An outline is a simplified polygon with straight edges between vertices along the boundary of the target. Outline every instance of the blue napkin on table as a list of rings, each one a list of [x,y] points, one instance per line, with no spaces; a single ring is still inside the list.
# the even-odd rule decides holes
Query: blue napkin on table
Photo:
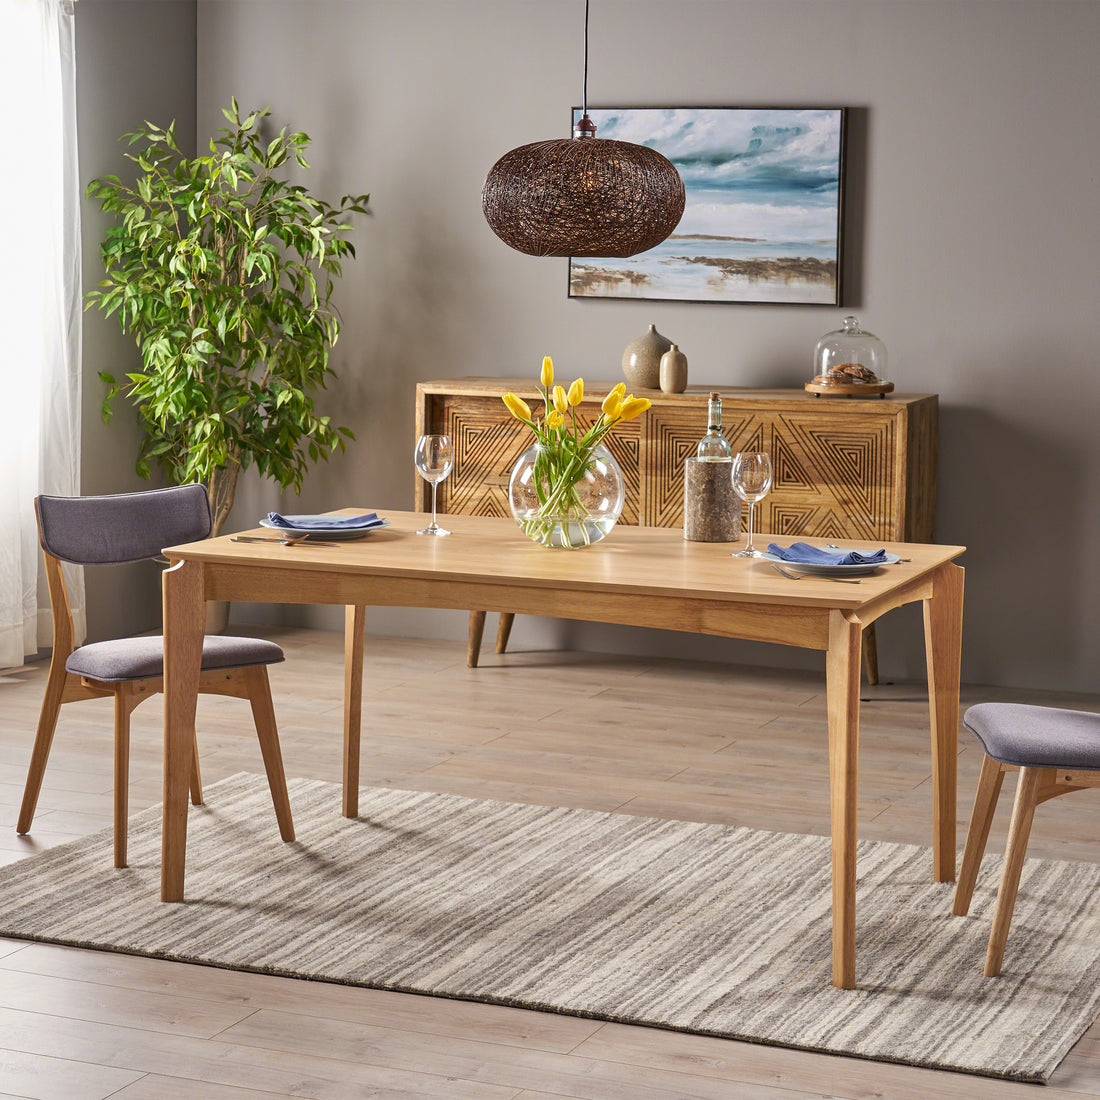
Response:
[[[276,512],[269,512],[267,518],[269,523],[278,528],[299,530],[368,529],[381,525],[384,521],[374,512],[351,516],[321,515],[306,515],[284,516]]]
[[[816,547],[803,542],[797,542],[785,549],[773,543],[769,544],[768,552],[782,560],[800,564],[837,565],[880,564],[886,561],[886,552],[884,548],[868,554],[861,553],[855,550],[827,549]]]

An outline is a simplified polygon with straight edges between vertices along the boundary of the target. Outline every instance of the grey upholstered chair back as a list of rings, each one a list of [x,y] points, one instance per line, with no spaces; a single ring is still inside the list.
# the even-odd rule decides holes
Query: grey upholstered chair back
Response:
[[[42,546],[50,554],[64,561],[79,564],[119,564],[156,557],[164,547],[205,539],[210,533],[212,525],[207,491],[202,484],[194,484],[163,489],[116,495],[75,497],[38,496],[35,502]]]

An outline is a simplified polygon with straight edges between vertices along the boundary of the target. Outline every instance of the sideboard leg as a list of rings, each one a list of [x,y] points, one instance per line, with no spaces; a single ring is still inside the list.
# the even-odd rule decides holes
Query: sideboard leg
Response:
[[[877,646],[877,639],[875,631],[875,624],[871,623],[864,628],[862,639],[863,667],[864,674],[869,685],[877,685],[879,681],[879,676]]]
[[[469,621],[467,659],[467,665],[471,668],[476,668],[478,664],[484,628],[486,612],[482,611],[471,611]]]
[[[496,653],[500,654],[505,652],[506,650],[514,618],[514,613],[502,613],[500,615],[496,646]]]

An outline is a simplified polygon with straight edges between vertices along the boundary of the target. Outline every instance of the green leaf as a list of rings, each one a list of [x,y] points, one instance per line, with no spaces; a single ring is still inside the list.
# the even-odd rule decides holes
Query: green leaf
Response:
[[[135,408],[144,436],[137,461],[145,477],[154,462],[171,478],[204,479],[214,467],[231,459],[275,479],[283,487],[300,488],[309,462],[327,457],[355,435],[314,411],[314,396],[330,377],[329,350],[340,332],[334,308],[329,305],[342,256],[352,256],[347,215],[365,212],[366,196],[344,195],[336,208],[274,172],[292,156],[304,169],[308,135],[284,127],[273,141],[261,140],[257,126],[268,110],[253,111],[243,120],[236,99],[222,112],[227,123],[202,156],[190,157],[179,150],[174,122],[164,130],[148,122],[123,138],[135,152],[123,154],[137,169],[132,186],[113,174],[91,181],[86,191],[113,220],[100,249],[106,276],[85,298],[85,307],[114,318],[137,341],[143,369],[125,373],[121,386],[105,371],[99,377],[108,388],[102,414],[109,420],[115,397],[122,395]]]

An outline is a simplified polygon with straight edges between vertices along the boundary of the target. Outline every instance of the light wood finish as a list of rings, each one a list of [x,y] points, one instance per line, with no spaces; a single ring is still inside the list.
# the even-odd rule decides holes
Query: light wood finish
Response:
[[[723,429],[734,450],[765,450],[771,452],[776,475],[771,493],[756,507],[757,527],[778,536],[818,537],[827,540],[931,542],[934,530],[939,401],[934,394],[896,394],[880,400],[821,400],[802,390],[767,390],[723,388]],[[417,384],[416,433],[446,433],[454,440],[456,459],[453,473],[438,489],[438,509],[444,513],[508,516],[507,484],[514,461],[530,443],[530,431],[507,411],[499,396],[511,389],[538,409],[541,399],[530,378],[463,378]],[[683,466],[705,431],[707,398],[713,387],[693,386],[680,395],[645,391],[654,407],[637,420],[621,426],[605,440],[623,470],[628,494],[620,523],[683,528]],[[612,382],[587,382],[581,412],[594,419]],[[874,632],[864,633],[865,672],[870,683],[879,682]],[[470,621],[469,663],[476,666],[484,623]],[[430,509],[430,491],[422,479],[415,479],[415,509]],[[499,630],[506,636],[511,624],[502,617]]]
[[[1018,768],[1002,763],[984,755],[953,906],[953,913],[962,917],[968,913],[981,860],[984,854],[1004,776],[1008,771],[1020,771],[984,968],[985,977],[1000,975],[1036,806],[1065,794],[1088,789],[1100,788],[1100,772],[1063,769],[1027,767]]]
[[[373,1092],[395,1100],[482,1097],[569,1100],[868,1100],[1100,1100],[1100,1024],[1084,1034],[1046,1087],[494,1006],[262,975],[14,940],[1,940],[0,1092],[32,1097],[128,1100],[281,1100],[286,1097],[340,1100]],[[366,665],[375,672],[363,724],[364,784],[428,790],[828,835],[824,672],[765,669],[663,659],[639,662],[600,653],[513,651],[468,670],[461,649],[448,641],[367,636]],[[861,838],[927,843],[928,708],[921,684],[898,684],[865,690],[861,706],[859,823]],[[281,629],[272,634],[289,656],[270,672],[288,774],[340,781],[339,723],[344,689],[343,638],[338,633]],[[65,735],[56,740],[33,838],[0,831],[0,860],[16,859],[110,825],[111,772],[109,703],[67,709]],[[17,814],[27,752],[48,672],[45,661],[0,677],[0,813],[12,822]],[[1098,861],[1095,825],[1100,793],[1050,802],[1036,820],[1029,847],[1032,856]],[[205,781],[256,768],[251,730],[237,701],[210,696],[200,700]],[[136,811],[160,801],[160,716],[153,707],[134,711],[131,804]],[[1100,711],[1100,698],[983,687],[964,687],[966,701],[1028,702]],[[967,738],[958,758],[967,805],[984,754]],[[1011,799],[1004,798],[993,830],[994,844],[1006,837]],[[516,693],[554,697],[516,713]],[[459,702],[440,714],[438,698]],[[423,692],[430,671],[434,698]]]
[[[358,812],[358,780],[360,765],[360,733],[362,718],[363,648],[366,607],[360,604],[346,606],[345,612],[345,663],[343,749],[344,771],[342,779],[343,798],[342,811],[345,817],[355,817]]]
[[[469,616],[467,662],[469,667],[477,667],[485,622],[485,611],[471,611]],[[501,615],[501,626],[503,626],[505,616]]]
[[[828,396],[849,398],[854,397],[880,396],[894,391],[894,384],[889,382],[881,383],[848,384],[842,383],[835,384],[811,382],[806,382],[804,386],[805,391],[818,396]]]
[[[954,897],[953,914],[964,917],[969,911],[982,857],[986,848],[1006,770],[1005,766],[983,754],[983,760]]]
[[[501,613],[499,617],[497,639],[495,649],[496,653],[501,654],[506,652],[509,638],[514,619],[514,615],[510,613]]]
[[[832,835],[833,929],[833,985],[849,990],[855,986],[856,804],[858,781],[858,756],[860,664],[862,621],[852,612],[833,610],[829,619],[830,637],[826,663]]]
[[[629,526],[581,554],[550,555],[526,539],[511,520],[456,515],[451,519],[452,537],[442,541],[417,537],[418,513],[390,513],[391,526],[361,543],[291,547],[217,539],[166,549],[167,558],[178,564],[164,574],[167,677],[165,807],[161,898],[182,901],[187,821],[180,764],[193,732],[195,646],[201,642],[199,612],[204,599],[509,610],[601,622],[677,629],[828,651],[830,756],[835,864],[839,877],[834,966],[835,982],[849,988],[854,982],[855,753],[858,737],[858,676],[862,630],[891,608],[919,600],[936,606],[926,611],[934,754],[936,879],[954,879],[954,771],[959,696],[958,661],[951,651],[960,641],[962,585],[953,561],[964,548],[889,543],[906,561],[865,576],[859,585],[838,584],[827,578],[807,577],[795,585],[758,560],[731,558],[725,545],[686,542],[675,530]],[[349,756],[358,752],[356,731],[345,730],[345,787],[358,778]],[[346,662],[360,660],[361,635],[348,633]]]
[[[938,882],[954,880],[955,860],[954,845],[955,829],[956,751],[959,720],[958,692],[952,687],[960,682],[964,570],[953,564],[933,576],[933,597],[923,602],[929,689],[931,707],[935,842],[935,875]],[[946,794],[952,792],[949,803]]]
[[[97,698],[114,699],[113,789],[114,867],[127,866],[127,834],[131,716],[136,707],[163,690],[163,677],[119,682],[100,681],[70,673],[64,665],[74,649],[72,613],[60,561],[51,554],[43,552],[54,623],[51,661],[16,829],[21,836],[30,833],[62,704]],[[198,673],[197,690],[202,693],[242,698],[250,701],[281,834],[286,841],[294,838],[292,822],[268,678],[264,668],[211,670]],[[187,773],[192,802],[197,805],[203,801],[197,742],[192,730]]]
[[[992,925],[984,969],[985,977],[995,977],[1000,972],[1019,883],[1043,773],[1042,769],[1026,767],[1020,769],[1017,790]]]

